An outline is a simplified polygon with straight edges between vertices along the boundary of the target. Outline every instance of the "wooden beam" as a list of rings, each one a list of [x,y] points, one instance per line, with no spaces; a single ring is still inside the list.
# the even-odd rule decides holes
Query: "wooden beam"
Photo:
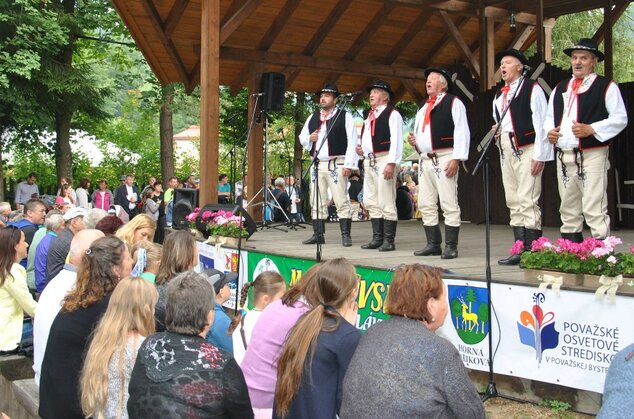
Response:
[[[603,26],[605,26],[604,35],[604,52],[605,56],[604,67],[604,75],[609,79],[613,79],[613,28],[614,22],[612,10],[612,0],[608,0],[608,1],[604,9],[604,17]]]
[[[295,10],[300,4],[301,0],[287,0],[276,17],[268,30],[262,38],[257,49],[265,51],[269,49],[292,15]]]
[[[437,53],[441,51],[450,41],[450,35],[443,35],[440,39],[430,50],[428,54],[427,54],[416,67],[425,68],[429,66],[434,63],[434,59]],[[466,17],[460,19],[456,25],[459,31],[470,19]]]
[[[480,76],[480,66],[469,49],[456,26],[446,12],[440,11],[439,13],[446,28],[453,41],[465,60],[473,75],[477,78]]]
[[[416,7],[423,9],[429,9],[437,11],[442,11],[453,14],[474,18],[478,16],[478,8],[477,4],[471,1],[459,0],[387,0],[389,2]],[[491,6],[487,6],[485,13],[487,17],[499,22],[508,21],[510,17],[510,13],[507,8]],[[530,24],[534,25],[536,21],[535,16],[531,9],[523,9],[532,11],[528,13],[524,12],[516,13],[516,22],[524,24]]]
[[[383,64],[390,65],[394,63],[398,57],[412,41],[417,34],[422,30],[427,22],[430,18],[432,14],[422,11],[414,21],[410,25],[405,32],[384,58]]]
[[[485,13],[485,5],[484,0],[478,0],[479,13],[478,22],[480,36],[479,39],[479,45],[480,49],[479,54],[481,69],[479,80],[478,80],[481,92],[488,90],[488,73],[490,69],[487,65],[487,52],[488,42],[487,40],[489,35],[487,25],[488,20]],[[467,46],[470,52],[472,50]]]
[[[622,15],[627,9],[631,1],[627,0],[629,1],[613,2],[614,7],[612,10],[612,22],[614,25]],[[605,37],[606,25],[605,18],[604,20],[594,35],[591,39],[599,44],[603,42]],[[604,15],[605,17],[605,10]]]
[[[297,77],[300,73],[299,69],[295,67],[288,67],[287,66],[288,70],[286,74],[286,80],[285,82],[287,91],[288,90],[292,90],[291,87]]]
[[[245,83],[251,75],[251,70],[249,64],[245,64],[240,72],[236,74],[234,80],[231,84],[230,89],[230,93],[232,96],[236,96],[244,85]],[[259,91],[254,93],[260,92]]]
[[[401,79],[401,83],[405,88],[414,98],[418,106],[419,104],[419,107],[424,100],[424,96],[417,88],[413,80],[409,79]]]
[[[188,85],[190,81],[188,77],[188,72],[177,50],[172,41],[168,38],[163,30],[163,23],[158,12],[153,3],[152,0],[142,0],[141,2],[160,41],[167,53],[172,63],[176,69],[181,79],[180,81],[186,85]]]
[[[276,63],[277,65],[288,66],[339,73],[355,74],[371,77],[398,78],[408,78],[415,79],[424,78],[424,73],[422,69],[408,67],[390,66],[346,60],[335,59],[324,57],[313,57],[290,53],[256,51],[242,48],[226,47],[221,47],[220,50],[221,59],[255,63]]]
[[[219,21],[220,0],[204,0],[201,5],[201,94],[200,107],[201,111],[200,150],[200,178],[199,201],[201,206],[218,202],[218,184],[219,124],[219,86],[220,82],[219,71],[220,26]]]
[[[536,0],[535,2],[537,23],[536,21],[536,30],[537,56],[539,61],[543,61],[545,57],[544,50],[545,46],[544,39],[544,29],[543,25],[544,21],[544,0]]]
[[[232,35],[257,8],[261,4],[263,0],[247,0],[238,10],[237,12],[227,19],[223,24],[220,31],[220,45],[224,44],[227,39]]]
[[[530,25],[525,25],[522,30],[517,33],[515,37],[508,46],[507,48],[511,48],[523,51],[527,41],[535,29],[535,27]]]
[[[175,1],[165,21],[164,25],[164,29],[165,35],[170,39],[177,25],[188,6],[190,0],[178,0],[180,1]]]
[[[248,169],[246,181],[248,202],[252,204],[261,203],[263,199],[262,191],[264,171],[263,164],[263,129],[252,121],[252,116],[258,117],[256,108],[261,108],[261,105],[256,106],[257,100],[262,98],[253,95],[259,92],[263,69],[263,65],[259,63],[247,66],[250,70],[248,85],[248,125],[254,127],[249,132],[247,151],[247,161]],[[247,210],[254,220],[262,220],[262,205],[252,205]]]
[[[193,91],[196,85],[199,84],[200,78],[200,65],[201,63],[200,56],[197,61],[189,75],[189,83],[185,86],[186,90],[186,93],[189,94]]]

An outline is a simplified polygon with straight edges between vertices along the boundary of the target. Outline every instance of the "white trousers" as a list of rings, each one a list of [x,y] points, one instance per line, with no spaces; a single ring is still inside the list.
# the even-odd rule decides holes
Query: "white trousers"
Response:
[[[592,236],[596,238],[606,238],[610,233],[610,220],[607,210],[607,172],[610,167],[608,156],[608,147],[601,147],[585,150],[576,153],[572,150],[566,150],[556,153],[558,185],[561,200],[560,213],[562,224],[560,231],[564,233],[573,233],[582,232],[584,218],[591,230]],[[565,177],[562,168],[565,167]]]
[[[389,180],[384,180],[383,171],[388,161],[387,153],[374,158],[366,157],[364,161],[364,168],[363,203],[369,214],[370,218],[382,218],[386,220],[397,221],[397,214],[395,201],[396,197],[396,176],[399,170],[398,164],[394,170],[394,176]]]
[[[500,163],[506,202],[510,212],[510,227],[524,227],[528,229],[541,230],[542,226],[539,202],[542,185],[542,172],[536,176],[531,176],[531,168],[534,145],[530,145],[514,150],[509,137],[507,133],[502,133],[498,146],[500,150]]]
[[[438,207],[439,202],[444,216],[446,225],[456,227],[460,227],[460,209],[458,201],[458,173],[453,177],[450,178],[445,175],[444,169],[453,156],[453,148],[436,153],[437,159],[432,159],[426,154],[422,154],[419,160],[418,208],[422,215],[422,219],[425,226],[434,226],[439,224]]]
[[[317,212],[319,211],[319,219],[324,220],[328,219],[328,190],[330,189],[332,196],[336,206],[337,212],[339,218],[351,218],[351,208],[348,193],[348,178],[343,176],[343,164],[337,163],[337,159],[328,161],[320,161],[318,164],[318,174],[317,172],[319,194],[318,205],[315,201],[316,196],[315,191],[315,173],[311,169],[311,183],[310,194],[312,213],[312,218],[317,220]]]

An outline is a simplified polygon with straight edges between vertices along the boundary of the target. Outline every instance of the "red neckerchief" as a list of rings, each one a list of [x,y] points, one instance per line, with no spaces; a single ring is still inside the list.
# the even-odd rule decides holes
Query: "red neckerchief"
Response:
[[[503,113],[505,109],[507,104],[507,99],[508,93],[510,89],[510,85],[505,85],[500,89],[503,94],[502,111]]]
[[[571,90],[571,94],[568,100],[568,115],[569,117],[571,111],[572,105],[578,94],[578,91],[580,87],[583,82],[584,78],[576,78],[572,80]]]
[[[427,107],[426,110],[422,127],[421,131],[424,132],[426,126],[430,124],[430,115],[434,105],[437,99],[437,96],[432,96],[426,100]]]

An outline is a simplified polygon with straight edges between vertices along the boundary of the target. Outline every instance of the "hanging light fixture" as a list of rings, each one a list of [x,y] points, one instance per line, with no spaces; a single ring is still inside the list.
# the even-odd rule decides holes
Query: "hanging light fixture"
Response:
[[[515,33],[516,31],[516,20],[514,12],[514,0],[511,0],[510,11],[510,22],[509,29],[510,33]]]

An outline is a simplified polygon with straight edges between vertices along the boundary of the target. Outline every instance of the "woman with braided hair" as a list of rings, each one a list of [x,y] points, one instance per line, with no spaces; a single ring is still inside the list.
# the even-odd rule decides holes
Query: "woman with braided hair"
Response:
[[[234,319],[228,331],[232,334],[233,344],[233,353],[237,363],[240,365],[243,359],[250,340],[253,329],[263,309],[274,301],[279,300],[286,291],[286,285],[284,280],[279,273],[272,271],[264,271],[257,276],[253,282],[248,282],[244,284],[241,292],[240,307],[245,307],[249,289],[253,288],[252,295],[254,307],[248,311],[242,310]]]

